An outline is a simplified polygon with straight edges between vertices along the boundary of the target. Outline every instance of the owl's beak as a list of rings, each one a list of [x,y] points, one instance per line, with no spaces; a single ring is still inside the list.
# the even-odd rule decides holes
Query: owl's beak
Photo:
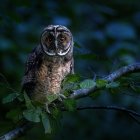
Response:
[[[57,48],[57,40],[55,40],[55,48]]]
[[[58,48],[57,42],[57,39],[55,39],[55,47],[56,53]]]

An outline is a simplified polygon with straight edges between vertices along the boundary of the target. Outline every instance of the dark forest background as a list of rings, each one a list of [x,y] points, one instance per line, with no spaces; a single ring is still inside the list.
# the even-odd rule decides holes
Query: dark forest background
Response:
[[[67,26],[73,34],[75,43],[74,53],[75,61],[75,73],[80,74],[82,79],[95,78],[93,77],[102,78],[122,66],[134,63],[140,60],[140,0],[93,0],[95,1],[87,0],[53,0],[49,1],[41,0],[26,0],[22,1],[16,0],[6,0],[1,2],[0,7],[0,100],[10,93],[16,91],[20,91],[21,87],[21,81],[24,71],[24,66],[29,52],[38,45],[41,32],[46,25],[53,24],[61,24]],[[134,121],[131,117],[121,112],[102,110],[83,110],[85,111],[69,112],[64,112],[60,127],[53,134],[45,135],[42,125],[37,124],[18,140],[31,140],[29,139],[40,140],[50,139],[59,140],[74,140],[78,139],[83,140],[103,139],[112,140],[124,139],[131,140],[140,140],[140,125]],[[113,105],[120,106],[140,111],[140,90],[134,91],[128,88],[122,88],[111,91],[101,91],[97,97],[79,99],[78,104],[83,105]],[[15,127],[15,122],[10,119],[7,114],[12,108],[16,107],[16,104],[8,103],[10,104],[4,104],[0,101],[0,135],[1,135]],[[134,78],[128,76],[126,82],[130,83],[133,88],[140,86],[139,82],[140,76],[135,75]]]

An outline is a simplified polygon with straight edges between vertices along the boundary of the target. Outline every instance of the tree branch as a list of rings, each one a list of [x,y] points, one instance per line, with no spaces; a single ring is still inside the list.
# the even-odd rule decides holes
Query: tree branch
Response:
[[[132,110],[124,108],[125,107],[111,106],[88,106],[86,107],[78,107],[77,110],[81,110],[90,109],[99,109],[112,110],[120,111],[131,114],[135,116],[140,117],[140,113],[138,113]]]
[[[113,110],[120,111],[126,113],[135,121],[139,124],[140,124],[140,121],[136,119],[136,117],[140,117],[140,113],[134,111],[129,109],[123,108],[125,107],[111,106],[89,106],[85,107],[78,107],[77,110],[93,109],[100,109],[109,110]]]
[[[131,73],[140,72],[140,63],[135,63],[137,64],[133,64],[126,66],[123,67],[110,74],[104,78],[102,79],[105,80],[108,82],[111,82],[127,74]],[[76,90],[71,94],[69,98],[73,98],[76,99],[85,97],[94,92],[101,89],[102,88],[97,88],[97,86],[92,87],[94,88],[86,89],[82,89]]]
[[[109,82],[113,81],[129,73],[131,73],[140,72],[140,63],[136,63],[138,64],[134,64],[126,66],[123,67],[110,74],[104,78],[103,79]],[[89,107],[81,107],[77,108],[77,110],[90,109],[106,109],[122,111],[128,113],[134,120],[138,122],[138,120],[134,117],[136,116],[140,117],[140,114],[134,111],[126,109],[126,108],[110,106],[91,106]],[[23,125],[19,127],[18,127],[15,129],[0,137],[0,140],[10,140],[15,138],[20,135],[26,131],[28,127],[28,123]],[[69,98],[73,98],[76,99],[88,96],[89,94],[94,92],[98,90],[100,90],[100,88],[97,88],[95,85],[95,87],[88,89],[82,89],[76,90],[71,94]]]
[[[31,123],[27,122],[22,125],[18,127],[13,130],[12,130],[4,135],[0,137],[0,140],[9,140],[17,138],[17,137],[22,135],[24,132],[30,128],[30,124]]]

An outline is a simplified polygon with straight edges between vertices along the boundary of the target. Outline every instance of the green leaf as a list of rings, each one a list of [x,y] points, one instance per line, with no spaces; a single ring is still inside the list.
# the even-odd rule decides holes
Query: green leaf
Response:
[[[52,109],[54,110],[51,111],[51,113],[53,117],[53,118],[58,119],[59,119],[63,116],[62,115],[61,111],[57,108],[56,107]]]
[[[64,83],[64,84],[67,83],[74,82],[78,82],[80,79],[80,75],[76,74],[70,74],[65,78]]]
[[[17,121],[21,120],[22,116],[23,118],[22,114],[22,110],[19,108],[15,108],[17,109],[10,110],[6,115],[7,118],[13,120],[14,122],[18,122]]]
[[[72,91],[78,89],[79,87],[80,76],[77,74],[70,74],[72,75],[68,75],[64,80],[61,87],[63,87],[61,89],[61,93],[65,95],[65,96],[69,96],[71,92]]]
[[[108,82],[107,81],[102,79],[98,79],[97,81],[96,79],[96,84],[98,88],[102,88],[105,87]]]
[[[88,79],[84,80],[84,81],[80,83],[80,88],[91,88],[96,86],[96,82],[91,79]]]
[[[106,88],[115,88],[119,87],[120,83],[118,82],[112,82],[107,84],[106,83]]]
[[[62,90],[64,93],[68,91],[69,92],[74,90],[79,89],[79,84],[77,83],[67,83],[69,84],[65,84],[62,88]]]
[[[30,99],[26,93],[24,93],[25,104],[26,104],[27,109],[35,109],[35,108],[32,104],[31,100]]]
[[[48,103],[49,104],[58,98],[59,97],[55,94],[49,94],[46,96]]]
[[[45,131],[45,133],[51,133],[51,127],[48,115],[46,112],[42,112],[41,114],[41,118]]]
[[[75,111],[76,109],[76,100],[72,99],[65,99],[67,100],[63,100],[65,101],[63,102],[66,109],[70,111]]]
[[[61,87],[61,94],[66,95],[64,96],[69,96],[73,90],[75,90],[79,88],[80,75],[76,74],[70,74],[67,76],[66,77],[63,81]]]
[[[24,111],[23,112],[23,116],[28,120],[34,122],[40,122],[41,109],[42,108],[38,107],[35,109],[28,109]]]
[[[20,102],[23,102],[24,100],[24,94],[21,93],[17,98]]]
[[[9,103],[15,100],[19,94],[17,93],[12,93],[7,96],[3,98],[2,103],[4,104]]]
[[[61,91],[61,93],[67,97],[71,94],[72,91],[75,90],[79,89],[79,83],[73,83],[75,82],[71,83],[68,83],[62,86]]]

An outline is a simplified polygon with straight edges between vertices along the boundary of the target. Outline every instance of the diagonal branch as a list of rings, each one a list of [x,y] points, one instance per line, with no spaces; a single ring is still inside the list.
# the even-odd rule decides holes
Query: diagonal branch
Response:
[[[102,79],[105,80],[108,82],[109,82],[113,81],[127,74],[131,73],[140,72],[140,63],[135,63],[137,64],[133,64],[126,66],[123,67],[110,74],[104,78]],[[102,88],[97,88],[97,86],[92,87],[94,88],[87,89],[83,89],[75,90],[70,96],[70,98],[76,98],[74,99],[81,98],[85,97],[94,92],[101,89]]]
[[[25,131],[29,129],[31,127],[29,122],[25,122],[24,124],[12,130],[4,135],[0,137],[0,140],[11,140],[17,138],[17,137],[23,135],[21,134],[25,133]]]

